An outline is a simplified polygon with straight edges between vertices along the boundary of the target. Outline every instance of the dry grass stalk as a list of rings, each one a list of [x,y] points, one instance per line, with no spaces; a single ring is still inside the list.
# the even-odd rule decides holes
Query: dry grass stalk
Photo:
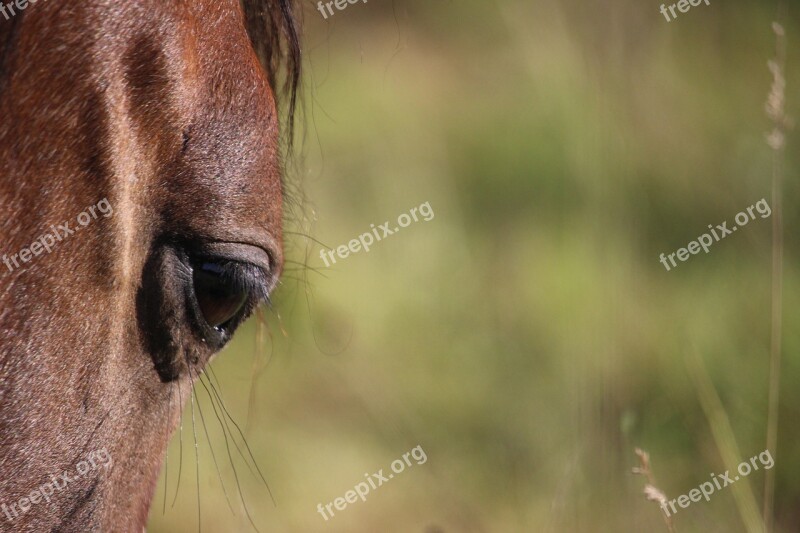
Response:
[[[773,151],[772,205],[773,212],[772,267],[772,299],[771,322],[770,368],[766,448],[777,457],[777,445],[781,354],[783,259],[782,187],[783,161],[783,154],[785,146],[786,131],[791,128],[791,121],[785,112],[785,95],[786,81],[784,76],[786,55],[785,29],[775,21],[772,26],[776,37],[776,58],[767,63],[774,80],[765,107],[766,113],[774,125],[773,129],[767,136],[767,142]],[[773,527],[775,472],[771,469],[766,471],[763,508],[763,519],[766,533],[771,532]]]
[[[632,468],[633,474],[645,476],[648,482],[645,486],[643,492],[647,500],[657,502],[660,508],[660,513],[664,519],[670,533],[675,533],[675,530],[672,518],[663,512],[663,507],[666,506],[668,500],[664,492],[658,488],[651,467],[649,455],[646,451],[636,448],[635,453],[639,458],[640,466]]]

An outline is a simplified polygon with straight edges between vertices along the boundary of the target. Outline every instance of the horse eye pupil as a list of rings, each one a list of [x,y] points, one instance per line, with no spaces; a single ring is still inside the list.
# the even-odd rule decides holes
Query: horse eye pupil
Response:
[[[219,329],[236,316],[243,308],[247,300],[247,293],[234,285],[223,276],[223,270],[220,265],[213,263],[204,263],[193,270],[194,289],[199,308],[207,323],[212,327]]]

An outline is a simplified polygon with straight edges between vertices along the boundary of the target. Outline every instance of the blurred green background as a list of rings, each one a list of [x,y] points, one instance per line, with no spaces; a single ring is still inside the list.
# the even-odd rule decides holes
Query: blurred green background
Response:
[[[324,21],[311,2],[306,3],[303,139],[287,175],[292,202],[287,214],[287,271],[263,326],[252,319],[213,365],[220,392],[268,481],[277,505],[224,432],[201,385],[195,391],[208,433],[195,413],[200,469],[196,474],[191,407],[184,412],[182,441],[176,434],[151,512],[150,532],[198,531],[198,482],[203,531],[251,531],[242,500],[261,532],[524,532],[667,531],[658,506],[641,495],[646,479],[632,474],[637,446],[649,452],[659,488],[673,499],[765,449],[770,334],[772,219],[759,219],[667,273],[657,257],[680,247],[764,197],[771,202],[772,154],[764,135],[772,128],[763,108],[772,80],[766,61],[775,56],[775,2],[710,1],[668,23],[659,12],[660,1],[621,0],[375,1],[354,4]],[[777,531],[800,531],[800,429],[796,424],[800,408],[800,273],[798,269],[798,133],[789,133],[784,172],[785,237],[784,330],[779,445],[775,451]],[[676,514],[675,531],[752,531],[762,505],[763,469]],[[321,247],[334,248],[428,201],[436,218],[416,224],[326,269],[319,257]],[[428,457],[326,522],[316,510],[419,444]],[[788,12],[787,113],[800,118],[800,27],[796,12]]]

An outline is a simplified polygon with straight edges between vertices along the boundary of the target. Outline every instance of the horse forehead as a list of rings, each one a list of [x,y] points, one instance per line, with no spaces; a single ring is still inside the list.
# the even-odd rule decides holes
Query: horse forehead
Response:
[[[146,173],[158,186],[149,189],[154,196],[176,207],[214,200],[205,207],[253,207],[240,212],[260,213],[260,223],[276,226],[279,221],[280,179],[276,107],[269,81],[251,47],[237,2],[196,2],[189,5],[175,4],[165,10],[164,15],[129,32],[108,73],[117,89],[109,92],[109,103],[118,124],[128,123],[129,132],[116,132],[120,139],[133,136],[138,158],[146,161],[137,168],[149,167]],[[208,209],[190,212],[196,219],[208,214]]]
[[[207,130],[222,130],[240,141],[251,140],[250,135],[276,134],[275,103],[269,82],[251,46],[238,1],[226,0],[221,2],[199,1],[186,4],[169,2],[159,5],[165,12],[129,32],[123,39],[122,65],[117,60],[111,69],[122,69],[132,104],[140,113],[152,115],[149,125],[169,128],[170,124],[162,119],[167,118],[187,126],[203,126]]]
[[[108,189],[116,210],[114,229],[116,247],[108,252],[119,266],[118,277],[128,286],[134,281],[150,240],[159,233],[177,233],[203,239],[241,241],[249,231],[268,231],[277,242],[281,243],[282,196],[278,150],[277,114],[271,87],[250,45],[237,0],[176,2],[123,3],[138,14],[106,19],[103,35],[108,41],[94,43],[91,89],[104,111],[99,114],[95,130],[103,161],[101,171],[85,176],[102,189]]]

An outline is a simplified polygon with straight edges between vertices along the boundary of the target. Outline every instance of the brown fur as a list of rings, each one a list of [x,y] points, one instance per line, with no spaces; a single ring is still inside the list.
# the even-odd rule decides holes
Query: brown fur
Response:
[[[166,447],[195,377],[221,345],[206,340],[188,315],[180,260],[186,252],[216,253],[219,245],[268,271],[267,291],[274,285],[282,266],[281,205],[278,117],[272,82],[281,36],[296,37],[287,2],[247,2],[247,17],[236,0],[40,0],[9,21],[0,18],[0,248],[0,254],[14,254],[34,241],[52,225],[71,220],[104,197],[113,205],[114,217],[101,218],[12,273],[0,263],[0,494],[0,504],[12,504],[63,471],[71,471],[92,452],[105,448],[113,459],[113,468],[92,472],[12,522],[0,513],[0,529],[47,531],[142,531]],[[256,54],[244,22],[265,25]],[[296,61],[290,69],[290,83],[299,70]],[[290,46],[293,61],[300,51]]]

